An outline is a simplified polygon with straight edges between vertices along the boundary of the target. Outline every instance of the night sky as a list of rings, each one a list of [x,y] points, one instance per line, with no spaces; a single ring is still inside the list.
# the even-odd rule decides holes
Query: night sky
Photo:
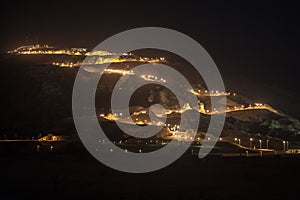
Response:
[[[259,75],[255,75],[254,79],[298,93],[299,89],[298,84],[299,69],[298,59],[300,51],[299,6],[289,3],[269,1],[264,3],[251,1],[232,2],[202,1],[197,4],[185,1],[178,3],[171,1],[162,3],[153,1],[142,2],[137,1],[133,2],[124,1],[108,3],[103,1],[82,1],[78,3],[74,1],[69,2],[41,1],[34,3],[8,1],[2,4],[1,23],[1,53],[25,44],[37,43],[53,45],[63,47],[87,47],[91,49],[106,38],[112,35],[128,29],[146,26],[154,26],[174,29],[188,35],[196,40],[209,52],[221,71],[237,72],[246,76],[250,73],[259,71]]]

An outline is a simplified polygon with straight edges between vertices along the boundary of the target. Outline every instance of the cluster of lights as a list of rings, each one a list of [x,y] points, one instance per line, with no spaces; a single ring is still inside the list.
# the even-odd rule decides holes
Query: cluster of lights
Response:
[[[134,75],[134,72],[132,70],[126,71],[128,70],[114,69],[106,68],[104,71],[105,73],[110,74],[114,74],[129,75]]]
[[[226,111],[224,112],[240,111],[245,110],[249,110],[266,109],[276,113],[279,111],[277,111],[268,105],[267,104],[257,103],[253,104],[255,105],[251,105],[251,104],[247,106],[243,105],[228,107],[230,106],[226,107]],[[209,109],[205,110],[205,113],[211,114],[220,112],[222,111],[218,111],[215,107],[211,112]]]
[[[160,62],[165,62],[166,60],[164,57],[156,58],[140,57],[136,60],[140,62],[157,63]]]
[[[165,79],[161,78],[160,79],[156,76],[150,75],[141,75],[140,77],[145,80],[150,81],[162,82],[164,83],[167,81]]]
[[[97,64],[114,63],[131,62],[135,62],[152,63],[156,63],[165,62],[165,58],[152,58],[142,57],[130,56],[124,57],[124,54],[121,54],[121,56],[117,54],[110,54],[110,56],[109,57],[99,54],[99,57],[95,63],[92,64]],[[130,55],[132,55],[131,53]]]
[[[207,114],[214,114],[224,112],[230,112],[237,111],[250,110],[263,109],[267,109],[273,112],[278,112],[266,104],[259,103],[255,103],[254,106],[250,105],[247,107],[244,105],[230,107],[226,107],[226,110],[224,111],[216,110],[218,109],[214,108],[211,110],[207,109],[202,111],[203,110],[199,110],[199,112]],[[135,112],[131,115],[134,116],[136,116],[136,122],[139,122],[139,124],[151,124],[147,122],[147,120],[142,121],[138,119],[138,116],[141,114],[145,114],[148,112],[144,110],[142,111]],[[101,115],[100,116],[110,120],[116,120],[118,116],[119,117],[122,117],[122,113],[115,113],[113,117],[108,115],[107,116]],[[186,109],[180,109],[178,110],[166,110],[165,113],[167,115],[175,112],[176,113],[182,113],[186,111]],[[157,122],[157,125],[163,125],[159,122]]]
[[[195,90],[190,90],[190,92],[198,96],[229,96],[231,95],[236,96],[236,93],[233,93],[233,94],[229,92],[220,91],[216,90],[218,91],[211,90],[213,91],[203,90],[197,89]]]
[[[45,55],[57,54],[57,55],[61,54],[66,55],[85,55],[87,50],[86,48],[79,48],[61,49],[55,49],[54,47],[47,45],[30,45],[28,46],[22,46],[18,48],[11,51],[6,52],[10,54],[17,54],[34,55],[38,54]]]
[[[180,127],[180,125],[179,125],[165,124],[166,128],[167,126],[169,130],[174,132],[178,132],[178,131]]]
[[[62,67],[70,67],[70,68],[79,66],[81,64],[71,62],[69,63],[63,63],[53,62],[52,65]]]
[[[254,103],[255,106],[260,107],[258,106],[263,106],[263,104],[261,103]]]
[[[91,56],[89,57],[97,56],[99,57],[96,62],[97,63],[92,63],[95,64],[113,63],[126,62],[144,62],[153,63],[164,62],[167,60],[163,57],[157,58],[137,57],[135,56],[131,53],[113,53],[106,51],[96,51],[88,52],[86,48],[74,48],[60,49],[56,49],[55,47],[47,45],[31,45],[27,46],[22,46],[15,49],[7,52],[8,54],[31,55],[38,55],[36,54],[45,55],[49,55],[53,54],[60,55],[85,56]],[[60,66],[62,65],[57,65]],[[61,66],[64,67],[66,66]]]

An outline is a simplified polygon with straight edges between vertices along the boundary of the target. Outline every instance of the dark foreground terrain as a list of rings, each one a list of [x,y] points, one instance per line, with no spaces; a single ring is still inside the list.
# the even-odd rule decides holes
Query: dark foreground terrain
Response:
[[[298,187],[297,181],[300,177],[299,167],[300,163],[300,157],[291,156],[281,157],[239,157],[231,158],[215,157],[209,156],[201,160],[188,153],[169,166],[156,172],[141,174],[130,174],[116,171],[105,166],[96,160],[79,144],[67,144],[62,149],[56,148],[51,152],[47,145],[41,147],[39,153],[33,148],[37,145],[20,144],[16,146],[5,143],[0,143],[1,154],[1,183],[0,188],[2,199],[127,199],[219,199],[298,199]]]

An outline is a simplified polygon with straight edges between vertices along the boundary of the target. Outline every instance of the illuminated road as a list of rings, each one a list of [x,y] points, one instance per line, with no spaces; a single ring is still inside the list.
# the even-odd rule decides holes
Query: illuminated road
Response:
[[[281,115],[279,112],[270,106],[266,104],[260,104],[262,105],[257,105],[246,107],[241,106],[239,107],[236,106],[232,108],[227,108],[226,111],[219,111],[217,110],[213,111],[205,112],[205,114],[210,114],[210,115],[223,113],[226,112],[226,113],[231,112],[243,111],[250,110],[267,110],[274,113]]]

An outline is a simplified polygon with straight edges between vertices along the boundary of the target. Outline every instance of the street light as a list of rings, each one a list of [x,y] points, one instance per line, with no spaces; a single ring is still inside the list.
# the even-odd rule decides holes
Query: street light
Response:
[[[266,143],[266,149],[269,149],[269,144],[268,146],[269,140],[267,138]]]
[[[260,145],[260,150],[262,147],[262,140],[260,139],[259,141]]]
[[[237,138],[234,138],[235,142],[236,144],[237,142]]]
[[[250,138],[250,148],[252,148],[252,144],[253,138]]]
[[[283,151],[285,151],[285,145],[286,141],[283,141]]]

